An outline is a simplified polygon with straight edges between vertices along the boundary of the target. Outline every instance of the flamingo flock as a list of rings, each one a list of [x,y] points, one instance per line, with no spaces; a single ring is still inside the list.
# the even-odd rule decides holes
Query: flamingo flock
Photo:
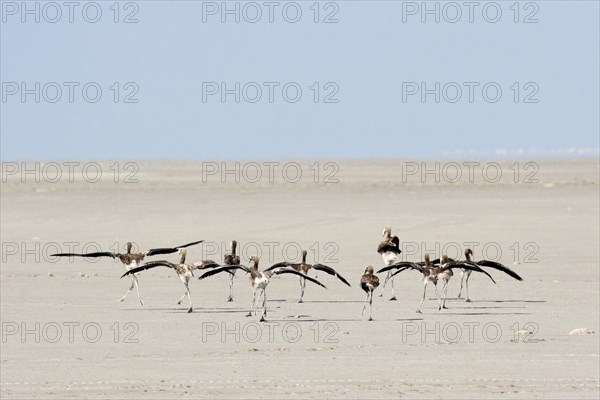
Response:
[[[118,301],[123,301],[135,287],[140,305],[144,305],[139,290],[138,274],[143,271],[159,267],[170,268],[176,273],[186,290],[176,304],[180,304],[187,296],[189,304],[188,313],[194,312],[189,283],[195,271],[204,271],[197,279],[202,280],[221,273],[229,274],[229,295],[227,302],[233,302],[233,289],[236,272],[241,271],[248,275],[253,294],[253,298],[247,317],[260,314],[260,321],[266,321],[267,313],[267,286],[275,275],[294,275],[299,277],[300,287],[299,303],[303,303],[306,281],[326,289],[325,285],[315,278],[308,275],[310,270],[323,272],[336,278],[348,287],[352,286],[343,276],[331,267],[319,263],[311,264],[307,263],[307,251],[303,249],[301,263],[295,263],[284,261],[274,264],[263,270],[259,270],[259,257],[255,255],[247,260],[250,266],[243,265],[236,251],[238,243],[234,239],[231,243],[231,253],[224,256],[222,264],[209,259],[192,263],[186,263],[187,249],[204,241],[200,240],[174,247],[156,248],[137,253],[132,253],[132,242],[127,242],[127,253],[100,252],[83,254],[69,253],[58,253],[51,256],[66,257],[109,257],[120,260],[126,267],[126,272],[120,277],[131,276],[132,282],[128,290]],[[449,281],[457,270],[461,270],[461,285],[458,297],[460,299],[464,287],[466,297],[465,301],[470,302],[468,287],[469,278],[473,272],[484,274],[495,284],[495,280],[485,269],[492,269],[502,272],[517,280],[523,281],[519,275],[503,264],[488,260],[472,261],[473,251],[469,248],[464,250],[465,260],[455,260],[443,255],[440,259],[430,260],[429,254],[425,254],[423,261],[399,261],[401,251],[399,238],[392,234],[391,226],[386,226],[383,231],[384,240],[379,243],[377,251],[381,256],[385,266],[376,271],[372,264],[366,267],[359,283],[360,287],[366,294],[362,314],[369,310],[369,321],[372,321],[373,294],[380,285],[380,280],[377,274],[386,273],[380,296],[382,296],[387,285],[391,285],[391,301],[397,300],[394,291],[394,278],[404,271],[416,271],[422,275],[423,293],[417,312],[421,314],[429,283],[434,286],[439,312],[445,311]],[[147,256],[180,253],[179,263],[175,263],[165,260],[150,261],[142,264]]]

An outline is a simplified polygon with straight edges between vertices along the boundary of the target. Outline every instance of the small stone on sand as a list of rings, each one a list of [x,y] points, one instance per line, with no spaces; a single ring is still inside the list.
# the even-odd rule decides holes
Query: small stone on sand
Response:
[[[592,330],[588,328],[578,328],[573,330],[568,334],[571,335],[589,335],[594,334],[596,333]]]

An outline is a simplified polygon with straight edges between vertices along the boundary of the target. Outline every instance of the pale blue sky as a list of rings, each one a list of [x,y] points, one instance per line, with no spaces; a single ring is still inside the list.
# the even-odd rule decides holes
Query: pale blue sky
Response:
[[[521,149],[528,155],[568,155],[568,148],[592,149],[588,155],[599,155],[599,3],[595,1],[550,1],[520,2],[519,23],[514,23],[514,1],[499,1],[502,16],[496,24],[483,19],[483,1],[474,11],[474,22],[469,24],[466,5],[459,23],[435,22],[430,14],[422,24],[420,14],[408,15],[414,3],[386,1],[338,1],[324,9],[327,2],[321,2],[319,19],[334,11],[339,23],[314,23],[313,1],[298,1],[303,15],[298,23],[287,23],[282,16],[283,1],[275,8],[274,23],[268,23],[268,8],[262,5],[263,19],[257,23],[220,21],[220,14],[203,16],[203,7],[210,12],[209,1],[137,1],[136,24],[114,23],[113,1],[99,2],[103,13],[98,24],[84,21],[81,6],[74,10],[74,23],[68,23],[68,8],[62,7],[62,17],[57,23],[34,22],[31,14],[21,23],[20,2],[2,2],[1,34],[1,159],[16,159],[161,158],[220,159],[407,157],[441,157],[462,150],[478,156],[492,156]],[[234,102],[231,94],[223,104],[217,94],[203,103],[202,82],[235,83],[259,82],[264,94],[258,103]],[[429,88],[456,81],[464,90],[457,104],[443,100],[436,104],[432,93],[423,104],[418,94],[403,99],[403,82],[425,82]],[[63,87],[59,102],[35,101],[32,93],[23,103],[12,82],[30,87],[56,82]],[[336,103],[314,103],[312,85],[319,81],[321,97],[334,89],[322,87],[329,81],[337,85]],[[280,89],[286,82],[298,82],[303,92],[297,104],[284,101]],[[86,82],[97,82],[103,93],[98,103],[87,103],[80,92]],[[497,82],[503,95],[496,104],[483,100],[481,89],[487,82]],[[123,103],[126,82],[136,82],[138,103]],[[263,82],[278,82],[273,103],[268,102],[268,88]],[[473,103],[469,103],[467,82],[478,82]],[[65,82],[79,82],[71,104]],[[112,83],[120,82],[120,103],[114,103]],[[523,103],[524,96],[537,88],[536,103]],[[122,1],[119,19],[135,10]],[[514,103],[514,82],[519,82],[519,103]],[[531,12],[538,23],[521,22]],[[455,88],[448,86],[447,97],[455,97]],[[48,8],[46,18],[54,18],[55,10]],[[446,8],[448,18],[453,18],[455,9]],[[48,85],[48,97],[55,97],[54,89]],[[496,10],[489,8],[487,16],[493,18]],[[256,10],[246,9],[252,19]],[[292,5],[287,14],[294,17]]]

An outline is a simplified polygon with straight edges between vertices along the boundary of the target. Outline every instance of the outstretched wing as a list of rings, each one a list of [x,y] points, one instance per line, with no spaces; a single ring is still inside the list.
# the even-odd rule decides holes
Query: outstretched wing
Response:
[[[196,262],[192,264],[192,270],[213,269],[224,267],[237,265],[239,264],[219,264],[212,260],[205,260],[201,262]],[[230,275],[234,275],[234,271],[230,270],[227,271]]]
[[[96,252],[94,253],[81,254],[71,253],[59,253],[50,255],[50,256],[63,257],[71,257],[75,256],[80,257],[107,257],[116,258],[117,254],[116,253],[108,252]]]
[[[278,263],[277,263],[264,270],[263,272],[271,271],[278,268],[291,268],[293,264],[288,262],[280,262]]]
[[[312,267],[313,269],[321,271],[326,272],[326,273],[336,277],[349,287],[351,287],[351,286],[348,281],[344,278],[332,268],[328,266],[321,264],[314,264]]]
[[[432,260],[431,263],[433,265],[439,265],[441,261],[439,258]],[[454,259],[450,258],[448,258],[448,262],[457,262]]]
[[[519,281],[523,280],[519,275],[503,264],[492,261],[486,260],[482,260],[477,262],[478,266],[489,267],[501,271],[507,274],[513,278]]]
[[[227,272],[231,274],[233,270],[238,269],[240,269],[248,273],[251,271],[248,268],[242,265],[225,265],[210,270],[201,275],[198,279],[202,280],[213,275],[223,272]]]
[[[199,241],[191,242],[183,245],[177,246],[176,247],[177,249],[182,248],[184,248],[198,244],[203,242],[205,240],[201,240]]]
[[[212,260],[202,260],[204,261],[192,263],[196,268],[197,269],[209,269],[216,268],[221,266],[222,265]]]
[[[392,274],[389,278],[393,278],[396,275],[406,270],[411,269],[413,268],[406,267],[402,267],[400,268]],[[387,279],[386,280],[387,282]]]
[[[421,272],[422,272],[422,265],[418,264],[419,263],[407,262],[399,262],[383,268],[377,271],[377,273],[380,273],[388,271],[394,269],[400,269],[398,268],[407,269],[405,268],[415,269]]]
[[[134,274],[141,271],[153,268],[160,266],[163,266],[175,269],[177,265],[173,263],[166,261],[162,260],[160,261],[155,261],[146,263],[138,267],[129,270],[120,277],[122,278],[130,274]]]
[[[496,284],[496,283],[492,276],[482,269],[475,264],[474,263],[458,262],[451,262],[446,265],[446,266],[442,268],[442,272],[444,270],[458,268],[484,273],[486,275],[491,279],[494,284]]]
[[[159,248],[147,250],[144,254],[148,256],[156,255],[161,254],[169,254],[177,252],[179,249],[184,248],[204,242],[201,240],[182,245],[171,248]]]
[[[319,281],[300,272],[290,268],[282,268],[280,269],[276,269],[272,271],[275,274],[284,274],[288,273],[297,275],[320,286],[324,288],[326,288],[326,286],[319,282]]]

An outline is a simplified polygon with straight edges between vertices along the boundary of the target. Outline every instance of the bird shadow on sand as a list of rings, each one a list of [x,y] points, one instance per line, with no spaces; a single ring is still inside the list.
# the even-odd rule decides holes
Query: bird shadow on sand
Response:
[[[175,308],[159,307],[150,307],[144,306],[146,307],[136,308],[126,308],[120,309],[123,311],[170,311],[175,310]]]
[[[474,302],[482,302],[501,303],[546,303],[546,301],[544,300],[482,300]]]
[[[441,313],[433,313],[434,315],[438,315],[442,316],[446,315],[451,316],[456,316],[460,315],[467,316],[480,316],[489,315],[500,316],[505,315],[503,316],[518,315],[531,315],[531,313],[525,312],[508,312],[504,313],[498,312],[452,312],[447,310]]]
[[[194,313],[216,314],[237,313],[247,312],[247,309],[237,308],[218,308],[198,307],[194,307],[193,312]],[[187,313],[188,307],[182,308],[144,308],[132,309],[134,308],[122,309],[125,311],[149,311],[173,313]]]
[[[225,311],[226,310],[218,311],[213,311],[206,309],[198,309],[194,308],[191,314],[239,314],[247,312],[247,310],[237,310],[233,309]],[[169,313],[187,313],[187,309],[171,309],[165,312]]]
[[[304,323],[327,322],[335,323],[346,322],[372,322],[365,318],[343,319],[312,318],[301,319],[291,318],[287,319],[273,319],[269,318],[264,322],[273,323],[288,323],[292,322],[297,323]],[[396,319],[391,321],[387,320],[378,320],[381,322],[404,322],[423,321],[425,318],[406,318],[404,319]],[[373,321],[378,321],[375,317]]]
[[[364,300],[308,300],[304,300],[301,302],[298,301],[298,299],[270,299],[267,301],[272,302],[281,302],[292,303],[305,304],[303,303],[312,304],[310,303],[316,304],[320,303],[331,304],[354,303],[364,303]]]
[[[418,321],[422,321],[425,319],[423,318],[403,318],[394,320],[395,321],[403,322]]]
[[[288,319],[274,319],[268,318],[265,322],[271,322],[290,323],[290,322],[301,323],[327,322],[337,323],[338,322],[359,322],[364,320],[360,318],[352,319],[338,319],[316,318],[302,318],[298,319],[298,318],[289,317]]]
[[[455,298],[447,297],[446,300],[449,301],[461,301],[467,303],[465,304],[474,303],[546,303],[546,301],[544,300],[514,300],[516,299],[508,300],[471,300],[470,302],[466,302],[464,298]],[[437,298],[430,298],[430,300],[437,300]]]
[[[299,304],[306,303],[334,303],[332,304],[339,303],[364,303],[364,300],[303,300],[303,302]],[[298,303],[300,302],[296,301],[294,302]]]
[[[453,305],[451,309],[464,309],[468,310],[473,309],[498,309],[502,310],[519,309],[524,309],[527,307],[523,306],[504,306],[506,307],[500,306],[457,306]]]
[[[220,309],[214,310],[216,309],[198,309],[194,308],[194,312],[202,313],[207,314],[219,314],[240,313],[247,313],[248,309],[247,308],[241,309]]]

